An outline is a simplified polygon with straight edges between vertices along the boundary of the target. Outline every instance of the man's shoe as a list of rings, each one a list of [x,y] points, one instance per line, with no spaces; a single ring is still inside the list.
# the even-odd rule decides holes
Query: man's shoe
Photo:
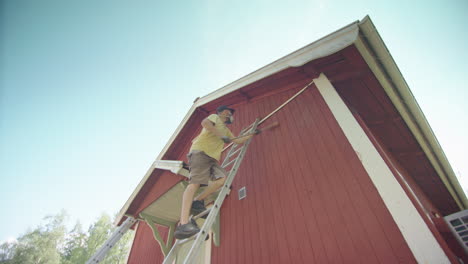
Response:
[[[194,217],[195,216],[201,213],[206,210],[206,208],[203,200],[197,200],[193,201],[191,209],[191,213]],[[205,215],[200,218],[202,218],[206,219],[208,215],[209,214],[205,214]]]
[[[179,225],[176,229],[174,233],[175,238],[178,239],[183,239],[188,238],[198,233],[200,230],[194,221],[190,221],[189,223],[183,225]]]

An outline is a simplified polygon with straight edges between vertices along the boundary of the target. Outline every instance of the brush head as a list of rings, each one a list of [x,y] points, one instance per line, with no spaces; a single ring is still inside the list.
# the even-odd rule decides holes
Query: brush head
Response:
[[[263,131],[264,131],[273,129],[279,126],[279,122],[278,121],[274,121],[276,122],[270,123],[270,124],[263,127],[258,130]]]

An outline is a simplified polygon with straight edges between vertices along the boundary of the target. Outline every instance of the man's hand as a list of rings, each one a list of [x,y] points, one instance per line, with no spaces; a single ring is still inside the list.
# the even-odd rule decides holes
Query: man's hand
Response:
[[[223,136],[221,139],[225,142],[223,143],[227,143],[225,144],[231,143],[231,139],[227,136]]]

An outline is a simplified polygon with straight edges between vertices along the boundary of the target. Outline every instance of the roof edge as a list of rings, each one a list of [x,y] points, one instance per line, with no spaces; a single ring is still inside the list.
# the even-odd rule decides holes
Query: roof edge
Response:
[[[399,112],[418,142],[451,195],[461,209],[468,209],[468,200],[447,158],[429,124],[398,67],[378,32],[369,16],[367,16],[359,23],[360,35],[355,44],[357,48],[383,87],[385,91]]]

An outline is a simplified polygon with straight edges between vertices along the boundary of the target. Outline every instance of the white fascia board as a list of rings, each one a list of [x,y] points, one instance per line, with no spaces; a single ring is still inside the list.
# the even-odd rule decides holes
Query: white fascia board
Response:
[[[372,22],[367,15],[359,25],[360,31],[360,35],[356,40],[355,45],[380,83],[407,125],[413,134],[446,187],[460,208],[464,209],[468,208],[468,200],[456,176],[432,130],[400,71]]]
[[[315,79],[315,84],[323,98],[329,107],[332,113],[361,162],[369,177],[376,188],[383,201],[393,218],[418,263],[450,263],[449,259],[402,187],[397,180],[388,166],[346,105],[338,94],[336,90],[324,74],[321,74],[319,78]]]
[[[207,95],[199,99],[195,102],[170,139],[156,159],[157,160],[161,159],[167,151],[175,139],[197,108],[218,98],[241,88],[254,82],[262,79],[288,68],[301,66],[310,61],[330,55],[343,49],[353,44],[359,35],[359,22],[356,21],[326,36],[321,39],[310,44],[250,74]],[[149,177],[154,169],[153,164],[147,172],[134,191],[120,211],[115,222],[117,224],[125,214],[130,205]]]

